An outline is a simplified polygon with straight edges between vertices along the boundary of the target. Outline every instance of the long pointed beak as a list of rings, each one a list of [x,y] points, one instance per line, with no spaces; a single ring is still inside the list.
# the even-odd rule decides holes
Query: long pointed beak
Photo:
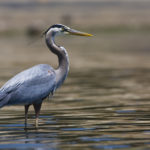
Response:
[[[93,36],[93,35],[88,33],[82,32],[72,29],[68,29],[68,33],[73,35],[84,36]]]

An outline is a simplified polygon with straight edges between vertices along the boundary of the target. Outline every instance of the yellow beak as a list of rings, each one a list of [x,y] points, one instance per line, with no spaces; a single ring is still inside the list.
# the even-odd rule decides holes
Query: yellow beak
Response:
[[[68,29],[68,33],[73,35],[84,36],[94,36],[91,34],[82,32],[72,29]]]

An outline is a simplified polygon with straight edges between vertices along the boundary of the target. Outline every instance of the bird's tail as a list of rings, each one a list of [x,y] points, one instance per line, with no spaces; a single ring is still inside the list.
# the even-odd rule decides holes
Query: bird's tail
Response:
[[[7,94],[3,92],[0,90],[0,108],[1,108],[5,105],[7,104],[8,100]]]

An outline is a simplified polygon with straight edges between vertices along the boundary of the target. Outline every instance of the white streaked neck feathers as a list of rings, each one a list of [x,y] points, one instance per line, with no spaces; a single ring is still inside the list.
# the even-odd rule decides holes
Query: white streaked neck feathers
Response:
[[[49,30],[46,34],[46,43],[48,47],[52,52],[58,56],[59,65],[57,69],[55,70],[56,74],[56,88],[57,88],[63,83],[67,76],[69,69],[69,61],[68,54],[65,48],[63,47],[58,46],[56,45],[54,40],[56,35],[57,35],[61,34],[61,30],[58,28],[53,28]]]

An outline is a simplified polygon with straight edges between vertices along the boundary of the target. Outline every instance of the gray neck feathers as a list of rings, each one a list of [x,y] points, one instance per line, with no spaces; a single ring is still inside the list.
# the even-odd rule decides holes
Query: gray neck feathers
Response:
[[[63,83],[67,76],[69,69],[69,60],[67,50],[66,52],[65,48],[61,47],[56,45],[54,39],[56,34],[55,33],[53,30],[51,30],[47,32],[46,37],[46,43],[51,52],[58,56],[59,65],[57,69],[55,70],[56,74],[56,88],[57,88]]]

